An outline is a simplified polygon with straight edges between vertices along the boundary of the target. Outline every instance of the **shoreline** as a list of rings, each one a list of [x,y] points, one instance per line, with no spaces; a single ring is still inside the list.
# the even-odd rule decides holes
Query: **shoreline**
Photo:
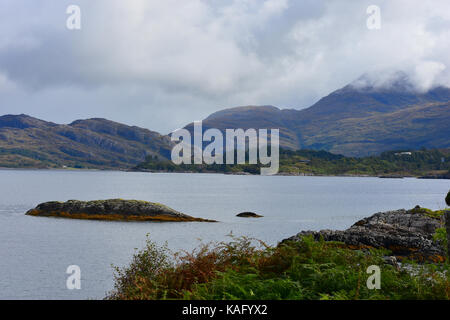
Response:
[[[233,172],[229,173],[219,172],[206,172],[184,171],[178,171],[174,172],[168,171],[136,170],[130,169],[111,169],[81,168],[20,168],[0,167],[0,171],[52,171],[75,172],[121,172],[144,173],[171,174],[213,174],[224,175],[247,176],[262,176],[259,174],[253,174],[246,172]],[[305,173],[295,173],[281,172],[272,176],[311,177],[343,177],[366,178],[395,179],[413,178],[417,179],[436,180],[449,180],[449,178],[443,176],[419,175],[391,175],[377,175],[355,174],[339,174],[333,175]]]

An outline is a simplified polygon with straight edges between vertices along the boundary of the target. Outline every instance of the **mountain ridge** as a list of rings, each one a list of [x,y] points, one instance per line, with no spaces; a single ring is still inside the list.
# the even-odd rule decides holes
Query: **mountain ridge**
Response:
[[[308,149],[328,151],[337,154],[360,157],[375,155],[385,151],[427,148],[450,148],[450,89],[445,87],[436,87],[426,91],[412,90],[413,86],[400,75],[399,80],[392,82],[390,87],[376,86],[363,77],[325,96],[308,108],[300,110],[292,109],[282,109],[269,105],[258,106],[250,105],[225,109],[210,114],[202,123],[203,129],[216,128],[223,131],[227,129],[280,129],[280,147],[290,150]],[[174,143],[170,141],[170,137],[148,129],[123,124],[102,118],[80,119],[67,124],[59,124],[35,118],[25,114],[9,115],[0,116],[0,167],[24,167],[53,168],[68,167],[112,169],[124,169],[131,168],[142,162],[149,156],[165,160],[170,158],[171,149]],[[193,122],[184,127],[193,132]]]
[[[134,126],[130,126],[100,118],[77,120],[69,124],[58,124],[41,120],[24,114],[0,116],[0,165],[8,167],[45,167],[114,168],[128,168],[141,162],[149,155],[159,156],[164,159],[169,157],[171,143],[169,138],[156,132]]]
[[[392,87],[375,87],[369,83],[359,88],[356,84],[358,80],[325,96],[308,108],[300,110],[292,109],[280,109],[270,106],[250,106],[230,108],[212,114],[203,121],[203,129],[216,128],[223,131],[227,128],[280,129],[280,147],[293,150],[303,149],[324,150],[348,156],[365,156],[378,154],[384,151],[409,148],[416,150],[422,148],[450,148],[450,127],[445,123],[450,123],[450,89],[446,87],[436,87],[424,92],[413,90],[412,84],[401,79],[400,73],[400,80]],[[192,132],[194,124],[190,123],[185,127]]]

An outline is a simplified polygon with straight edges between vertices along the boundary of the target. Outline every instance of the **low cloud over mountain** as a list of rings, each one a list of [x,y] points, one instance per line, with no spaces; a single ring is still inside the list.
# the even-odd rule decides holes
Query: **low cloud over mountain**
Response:
[[[326,150],[335,153],[353,156],[363,156],[375,154],[388,150],[430,148],[450,148],[450,142],[450,89],[442,86],[425,91],[417,89],[404,73],[398,71],[388,85],[374,84],[366,75],[346,86],[329,94],[310,107],[302,110],[282,109],[271,106],[250,106],[227,109],[214,113],[203,121],[203,128],[218,128],[222,130],[229,128],[280,128],[280,143],[282,147],[295,150],[304,149]],[[186,127],[192,130],[192,123]]]
[[[367,9],[372,1],[264,0],[216,1],[194,0],[190,1],[120,0],[80,0],[75,2],[82,10],[82,30],[71,31],[66,28],[66,9],[73,1],[3,0],[0,5],[0,92],[2,99],[0,114],[24,113],[56,122],[68,122],[77,118],[105,117],[120,122],[142,126],[166,133],[194,119],[201,119],[225,106],[242,105],[274,105],[286,108],[302,109],[366,72],[375,78],[369,81],[386,87],[394,70],[404,70],[416,88],[424,92],[435,87],[450,85],[450,2],[446,0],[426,1],[415,0],[401,1],[381,0],[377,2],[381,10],[381,30],[370,30],[366,27]]]

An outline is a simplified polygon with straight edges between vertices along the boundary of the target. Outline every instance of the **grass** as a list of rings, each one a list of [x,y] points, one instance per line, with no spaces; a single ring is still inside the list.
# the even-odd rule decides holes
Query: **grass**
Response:
[[[259,241],[243,237],[226,242],[204,245],[191,252],[172,253],[166,246],[159,246],[148,239],[146,247],[134,255],[130,265],[124,268],[115,268],[115,286],[105,299],[134,300],[188,299],[204,300],[263,299],[315,300],[398,299],[441,299],[448,300],[450,295],[449,268],[448,263],[434,264],[423,264],[414,268],[415,273],[384,263],[383,257],[389,253],[385,250],[368,249],[360,250],[351,250],[341,243],[316,241],[307,236],[300,242],[288,242],[273,248]],[[373,264],[381,268],[381,290],[369,290],[366,285],[368,277],[367,268]]]
[[[448,245],[448,241],[447,232],[445,227],[441,227],[443,228],[438,228],[436,229],[434,234],[433,235],[433,240],[442,244],[442,247],[447,248]]]
[[[408,211],[408,212],[413,213],[419,213],[424,215],[428,217],[433,219],[442,220],[446,211],[448,211],[448,209],[438,210],[434,210],[436,211],[427,208],[423,208],[418,206],[414,208]]]

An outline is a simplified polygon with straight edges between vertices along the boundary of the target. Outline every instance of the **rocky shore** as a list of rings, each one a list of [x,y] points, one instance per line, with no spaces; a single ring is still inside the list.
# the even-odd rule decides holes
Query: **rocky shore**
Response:
[[[145,201],[116,199],[109,200],[83,201],[74,200],[70,200],[66,202],[48,202],[40,204],[35,208],[28,211],[25,215],[45,217],[56,217],[76,219],[122,221],[147,221],[170,222],[214,222],[216,221],[199,218],[196,218],[179,212],[164,205]]]
[[[329,230],[323,230],[318,232],[310,231],[303,231],[294,236],[282,241],[300,241],[305,236],[312,235],[315,240],[336,241],[344,243],[348,247],[354,249],[383,248],[390,250],[393,256],[401,259],[406,258],[418,261],[426,261],[441,262],[445,260],[447,249],[441,241],[437,241],[433,239],[436,229],[445,227],[445,221],[444,214],[450,218],[450,213],[445,211],[433,211],[423,208],[417,207],[408,211],[404,209],[377,213],[367,218],[365,218],[357,222],[348,229],[343,231]],[[447,220],[447,232],[449,223]]]

